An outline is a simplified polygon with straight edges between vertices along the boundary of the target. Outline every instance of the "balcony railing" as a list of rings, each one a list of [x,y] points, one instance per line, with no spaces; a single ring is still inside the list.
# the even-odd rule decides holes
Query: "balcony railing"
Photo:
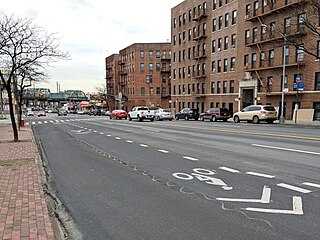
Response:
[[[265,59],[261,62],[260,60],[259,64],[257,61],[255,65],[249,64],[248,65],[244,67],[244,71],[249,71],[247,72],[254,71],[268,70],[270,69],[283,68],[282,57],[281,60],[276,61],[276,59],[271,59],[273,58],[269,59]],[[304,59],[298,59],[300,60],[292,59],[287,59],[286,64],[285,63],[286,68],[291,67],[295,67],[299,66],[300,67],[305,66],[305,62]]]
[[[192,37],[193,40],[198,40],[202,38],[206,38],[207,37],[206,32],[204,29],[203,31],[193,32]]]
[[[206,18],[207,16],[206,9],[201,9],[197,11],[198,12],[193,13],[192,18],[193,21],[198,21],[202,19],[202,18]]]
[[[206,51],[205,50],[201,50],[199,51],[193,52],[193,58],[195,59],[204,58],[208,57],[206,55]]]

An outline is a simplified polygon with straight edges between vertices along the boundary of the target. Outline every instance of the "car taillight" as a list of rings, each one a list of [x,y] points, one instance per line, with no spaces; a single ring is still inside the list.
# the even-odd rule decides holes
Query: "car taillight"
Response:
[[[266,114],[268,112],[261,110],[260,113],[262,114]]]
[[[144,112],[140,112],[141,115],[144,115]]]

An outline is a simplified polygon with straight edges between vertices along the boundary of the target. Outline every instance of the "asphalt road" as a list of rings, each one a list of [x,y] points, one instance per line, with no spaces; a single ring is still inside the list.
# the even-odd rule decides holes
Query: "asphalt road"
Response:
[[[102,117],[69,115],[65,117],[50,115],[45,118],[28,118],[27,123],[32,124],[35,134],[42,144],[45,160],[48,164],[57,194],[76,224],[84,239],[320,239],[320,128],[312,128],[263,124],[258,125],[241,123],[183,121],[161,122],[142,122],[119,120],[112,120]]]

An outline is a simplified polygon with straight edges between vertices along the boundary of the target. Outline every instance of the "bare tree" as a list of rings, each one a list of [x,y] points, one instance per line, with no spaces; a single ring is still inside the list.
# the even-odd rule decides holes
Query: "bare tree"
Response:
[[[320,40],[320,0],[304,0],[295,8],[291,12],[291,16],[295,18],[298,17],[296,24],[297,31],[303,34],[308,34],[312,40],[306,42],[303,37],[299,36],[293,37],[288,37],[287,39],[288,43],[302,50],[306,53],[317,58],[318,57],[318,51],[316,42]]]
[[[14,115],[13,94],[18,92],[18,78],[28,79],[34,82],[34,78],[30,78],[31,75],[35,77],[36,75],[28,73],[28,71],[34,71],[37,69],[44,69],[51,63],[61,59],[68,59],[69,54],[58,50],[59,42],[55,34],[49,34],[44,31],[44,29],[33,24],[32,20],[24,18],[20,18],[12,16],[9,17],[2,13],[0,16],[0,77],[8,95],[10,115],[14,137],[14,141],[18,141],[18,131]],[[24,84],[20,82],[20,88],[24,86]]]

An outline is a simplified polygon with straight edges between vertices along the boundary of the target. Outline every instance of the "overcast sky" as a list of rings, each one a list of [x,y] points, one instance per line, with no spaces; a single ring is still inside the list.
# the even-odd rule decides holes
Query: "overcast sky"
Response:
[[[56,92],[56,82],[60,82],[60,90],[77,89],[86,92],[90,92],[95,91],[95,86],[101,86],[105,80],[104,61],[105,57],[118,52],[134,43],[157,42],[165,42],[170,41],[170,27],[171,9],[184,0],[124,0],[120,1],[106,0],[1,0],[0,11],[9,16],[13,14],[18,17],[22,17],[31,18],[35,24],[40,26],[50,33],[57,33],[57,36],[60,40],[60,50],[65,51],[70,53],[72,59],[69,61],[60,61],[47,70],[50,77],[49,83],[42,85],[36,85],[36,87],[45,87],[50,88],[52,92]]]

